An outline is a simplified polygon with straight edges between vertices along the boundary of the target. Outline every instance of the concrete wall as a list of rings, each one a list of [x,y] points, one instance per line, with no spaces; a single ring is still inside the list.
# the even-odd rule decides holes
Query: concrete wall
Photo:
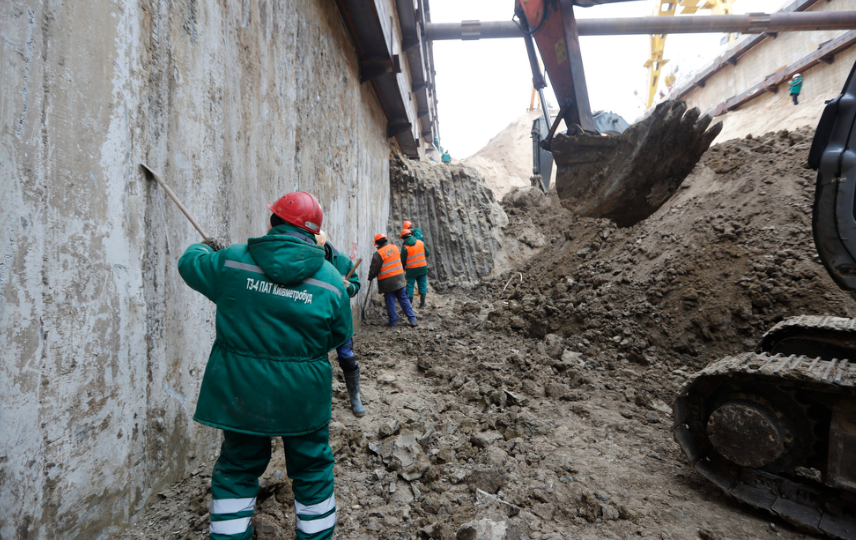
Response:
[[[759,135],[772,131],[783,129],[793,130],[805,126],[816,127],[825,106],[825,101],[836,97],[841,91],[856,60],[856,47],[851,47],[836,56],[833,65],[819,64],[802,73],[804,80],[802,91],[798,99],[800,105],[794,106],[785,85],[781,85],[777,93],[764,93],[735,110],[716,117],[715,121],[723,121],[723,129],[714,142],[721,142],[750,134]]]
[[[688,105],[698,107],[704,112],[710,111],[730,97],[735,96],[761,82],[769,75],[815,51],[819,45],[846,32],[844,30],[833,31],[793,32],[779,34],[777,38],[766,40],[740,57],[736,66],[727,66],[705,82],[704,88],[695,88],[684,97]],[[804,81],[801,95],[806,99],[832,91],[839,93],[852,66],[853,55],[848,55],[849,50],[837,56],[833,64],[817,66],[803,73]],[[807,11],[845,11],[856,10],[856,0],[831,0],[818,2]],[[778,93],[788,93],[787,84],[781,84]],[[774,99],[771,95],[757,99]],[[754,100],[749,103],[754,105]]]
[[[233,243],[264,233],[268,212],[264,205],[285,192],[299,188],[317,193],[325,209],[325,230],[345,254],[369,257],[373,232],[384,229],[388,216],[388,147],[385,118],[369,88],[359,84],[356,57],[333,0],[217,2],[213,0],[76,0],[72,2],[11,0],[0,4],[0,109],[3,113],[0,134],[0,242],[0,537],[11,539],[106,538],[137,514],[147,499],[216,451],[219,433],[191,422],[201,375],[213,340],[214,306],[180,281],[175,262],[198,235],[160,189],[144,179],[137,165],[143,160],[161,172],[209,233]]]

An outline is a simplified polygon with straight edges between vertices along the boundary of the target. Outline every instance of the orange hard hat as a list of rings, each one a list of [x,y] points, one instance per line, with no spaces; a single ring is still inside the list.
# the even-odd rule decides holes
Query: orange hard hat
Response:
[[[376,244],[381,240],[387,240],[387,236],[386,235],[382,233],[378,233],[374,238],[375,245]]]
[[[406,236],[412,235],[412,231],[410,229],[406,228],[402,230],[400,234],[400,238],[404,238]]]
[[[403,225],[403,229],[412,229],[413,227],[413,225],[411,221],[404,221]]]
[[[293,192],[287,194],[279,199],[272,205],[267,205],[270,210],[276,215],[285,221],[302,229],[314,235],[320,232],[323,219],[323,212],[317,199],[312,195],[306,192]]]

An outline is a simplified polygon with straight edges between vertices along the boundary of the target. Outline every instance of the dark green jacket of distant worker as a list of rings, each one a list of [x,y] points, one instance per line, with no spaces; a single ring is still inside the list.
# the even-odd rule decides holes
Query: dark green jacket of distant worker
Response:
[[[803,81],[802,77],[798,77],[797,79],[789,81],[790,94],[800,94]]]
[[[415,236],[415,229],[414,231],[414,235],[404,241],[401,251],[401,258],[402,264],[405,268],[405,273],[406,279],[413,279],[428,274],[428,265],[422,267],[407,269],[406,264],[408,255],[407,252],[407,246],[415,246],[417,239]],[[430,255],[430,250],[427,245],[425,245],[423,240],[426,261]]]
[[[414,228],[413,230],[412,228],[412,236],[415,238],[424,242],[424,236],[422,231],[418,228]],[[426,249],[427,251],[427,246]]]
[[[267,235],[216,252],[204,244],[192,244],[178,262],[179,272],[187,284],[216,304],[216,336],[203,377],[194,420],[219,429],[264,436],[294,436],[314,432],[330,423],[332,402],[332,369],[326,354],[346,342],[353,334],[350,304],[341,275],[324,257],[324,248],[289,234],[306,237],[299,228],[287,224],[272,228]]]
[[[350,272],[354,265],[350,258],[343,255],[329,242],[324,245],[325,253],[325,259],[333,264],[342,276],[346,276]],[[348,296],[352,298],[357,295],[361,287],[359,278],[356,271],[349,280],[349,285],[347,289]]]

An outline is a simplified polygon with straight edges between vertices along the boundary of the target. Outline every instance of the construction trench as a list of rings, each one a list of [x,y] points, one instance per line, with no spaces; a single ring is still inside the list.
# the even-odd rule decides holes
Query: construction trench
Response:
[[[246,1],[240,7],[194,2],[144,2],[79,10],[66,6],[34,8],[17,1],[0,8],[5,39],[0,50],[8,60],[0,100],[8,112],[0,146],[4,188],[0,216],[5,235],[0,285],[0,539],[203,539],[209,536],[212,468],[222,441],[220,431],[192,422],[200,381],[214,337],[215,306],[185,286],[175,269],[179,255],[200,236],[160,188],[138,169],[145,162],[160,172],[208,232],[229,244],[262,233],[269,215],[264,205],[290,189],[312,191],[325,207],[325,229],[338,249],[353,259],[371,257],[373,234],[383,230],[395,241],[404,219],[423,229],[429,249],[429,293],[417,327],[387,328],[382,296],[372,294],[363,318],[368,263],[359,268],[363,291],[352,303],[366,417],[354,417],[334,354],[332,437],[338,520],[334,538],[428,540],[692,539],[717,540],[822,538],[813,532],[736,500],[694,471],[672,435],[673,401],[698,371],[723,358],[753,350],[768,329],[792,315],[856,317],[856,303],[831,280],[814,247],[811,226],[816,174],[806,163],[822,101],[779,122],[797,129],[751,130],[766,123],[767,111],[736,110],[741,138],[718,138],[660,208],[632,227],[574,214],[561,202],[554,186],[547,194],[530,185],[532,111],[510,125],[473,156],[447,166],[433,163],[431,139],[437,124],[428,44],[416,48],[426,67],[419,75],[412,47],[405,55],[401,74],[383,70],[381,83],[366,82],[340,3],[305,0],[287,9],[274,3]],[[280,441],[273,440],[274,457],[262,478],[253,524],[257,539],[294,538],[294,499]],[[413,121],[406,132],[391,130],[388,83],[398,77],[417,89],[402,114]],[[787,95],[769,93],[764,106],[788,104]],[[392,17],[396,41],[409,22]],[[391,14],[403,2],[384,3]]]
[[[619,230],[611,221],[576,217],[535,188],[515,188],[498,203],[477,169],[455,165],[443,167],[392,159],[391,228],[405,216],[419,216],[433,253],[431,291],[418,328],[388,329],[380,297],[373,301],[355,340],[363,372],[363,400],[369,414],[359,420],[351,414],[342,376],[335,379],[331,444],[336,456],[338,538],[499,539],[749,539],[814,537],[779,519],[736,502],[689,469],[671,434],[671,402],[685,380],[712,360],[750,350],[767,329],[791,314],[856,316],[852,300],[832,283],[809,242],[814,173],[805,167],[811,129],[767,133],[714,145],[673,198],[650,218],[633,227]],[[207,533],[212,455],[203,457],[189,477],[163,491],[122,539],[204,538]],[[275,443],[275,457],[263,477],[255,521],[259,539],[290,538],[294,527],[289,479],[283,475],[282,448]],[[468,264],[446,264],[447,252],[462,253]]]

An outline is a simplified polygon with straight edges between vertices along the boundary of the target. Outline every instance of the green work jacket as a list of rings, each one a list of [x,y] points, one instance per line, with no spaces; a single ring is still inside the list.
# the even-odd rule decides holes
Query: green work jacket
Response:
[[[350,271],[354,265],[350,258],[343,255],[335,249],[329,241],[324,245],[325,251],[325,259],[333,264],[342,276],[346,276]],[[349,280],[349,284],[347,290],[348,295],[352,298],[357,295],[361,287],[359,278],[356,271]]]
[[[414,246],[417,240],[415,234],[403,242],[401,253],[401,260],[405,270],[405,275],[407,279],[413,279],[428,274],[428,266],[409,269],[407,268],[406,263],[408,255],[407,250],[407,246]],[[426,262],[430,254],[430,250],[427,245],[423,242],[425,252]]]
[[[289,224],[272,228],[267,235],[217,252],[203,244],[192,244],[178,262],[179,272],[187,284],[216,304],[216,336],[203,378],[194,420],[216,428],[263,436],[295,436],[315,431],[330,423],[332,402],[332,369],[326,354],[350,339],[353,333],[350,304],[339,272],[324,259],[324,249],[300,238],[306,234]]]
[[[790,94],[800,94],[803,81],[801,77],[797,79],[789,81]]]

